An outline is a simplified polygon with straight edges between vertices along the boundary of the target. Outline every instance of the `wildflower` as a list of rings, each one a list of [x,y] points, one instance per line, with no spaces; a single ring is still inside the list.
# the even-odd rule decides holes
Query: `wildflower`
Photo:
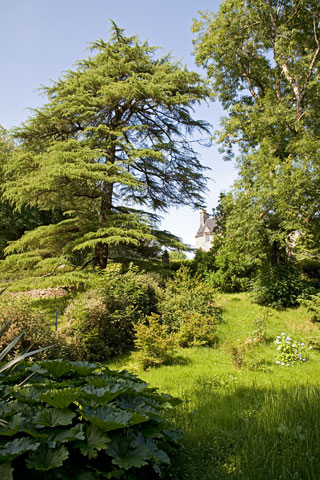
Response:
[[[277,336],[277,339],[281,339],[281,336]]]
[[[278,351],[281,347],[279,345],[276,350]]]
[[[276,364],[278,364],[279,366],[280,363],[279,359],[278,361],[277,359]]]
[[[293,340],[291,338],[287,336],[286,339],[286,340],[290,342],[291,341]]]
[[[309,346],[309,348],[311,351],[313,347],[311,346]]]
[[[283,362],[281,362],[281,365],[285,365],[285,363]]]
[[[306,344],[302,343],[300,344],[303,346]]]
[[[287,334],[283,333],[280,335],[284,336]]]
[[[293,344],[292,347],[295,348],[297,347],[296,344]]]
[[[287,362],[286,366],[290,366],[289,362],[288,364]]]
[[[306,361],[305,357],[304,359],[303,357],[303,361]]]

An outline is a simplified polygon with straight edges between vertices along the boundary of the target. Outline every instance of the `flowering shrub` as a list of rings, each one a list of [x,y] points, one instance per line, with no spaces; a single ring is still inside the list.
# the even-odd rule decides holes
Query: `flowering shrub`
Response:
[[[278,336],[275,342],[278,346],[277,345],[276,364],[284,366],[284,365],[289,366],[291,365],[289,364],[300,361],[306,362],[305,344],[302,342],[298,342],[288,336],[284,333],[282,333],[281,336]],[[310,346],[309,349],[313,349]]]

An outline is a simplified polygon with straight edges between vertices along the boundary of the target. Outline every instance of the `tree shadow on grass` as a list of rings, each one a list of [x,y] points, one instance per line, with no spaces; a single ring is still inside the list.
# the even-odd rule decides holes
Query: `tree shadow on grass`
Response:
[[[281,389],[267,388],[232,387],[227,391],[208,389],[208,386],[200,386],[194,393],[194,410],[190,412],[190,406],[183,404],[175,414],[174,423],[185,432],[184,449],[179,452],[174,460],[170,478],[179,480],[320,480],[319,452],[320,448],[320,389],[310,386],[302,386]]]
[[[172,360],[172,365],[187,366],[192,364],[193,363],[192,359],[185,357],[181,355],[176,355],[174,358],[173,362]]]

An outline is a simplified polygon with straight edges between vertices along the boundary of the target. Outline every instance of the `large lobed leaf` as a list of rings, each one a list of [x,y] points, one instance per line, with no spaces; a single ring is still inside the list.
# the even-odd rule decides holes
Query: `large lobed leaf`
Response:
[[[157,472],[170,461],[160,445],[164,441],[174,443],[177,436],[162,419],[162,411],[172,407],[176,401],[169,396],[160,395],[153,389],[149,388],[147,384],[128,372],[116,372],[104,367],[84,362],[54,361],[45,361],[36,366],[20,365],[13,373],[0,375],[0,389],[7,394],[6,401],[0,404],[4,424],[0,428],[0,462],[3,473],[1,480],[33,479],[33,469],[43,473],[50,469],[50,479],[64,479],[68,480],[87,479],[121,478],[126,470],[133,471],[151,464]],[[21,379],[29,379],[19,386],[15,385],[17,381],[21,384]]]

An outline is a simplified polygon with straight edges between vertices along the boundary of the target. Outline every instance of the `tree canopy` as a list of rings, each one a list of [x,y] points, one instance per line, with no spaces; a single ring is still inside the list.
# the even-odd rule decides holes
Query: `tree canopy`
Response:
[[[199,75],[188,70],[169,56],[157,58],[157,49],[139,41],[137,37],[126,37],[123,30],[113,23],[111,39],[107,42],[101,39],[90,45],[93,55],[82,61],[43,91],[49,100],[44,106],[36,110],[29,120],[15,131],[16,148],[5,163],[4,197],[19,209],[29,206],[62,212],[64,217],[61,221],[42,226],[27,233],[7,248],[6,268],[28,266],[41,273],[84,266],[90,262],[104,269],[113,248],[125,247],[134,248],[146,243],[153,245],[159,242],[172,246],[178,244],[178,240],[164,232],[156,232],[156,212],[166,211],[170,206],[187,205],[198,207],[201,203],[205,185],[204,169],[190,142],[190,135],[209,132],[208,124],[192,117],[193,107],[199,102],[208,98],[209,90]]]
[[[41,211],[34,207],[23,206],[20,212],[17,212],[13,206],[5,199],[1,196],[0,201],[0,258],[3,258],[3,251],[9,242],[17,240],[23,235],[25,231],[34,229],[40,225],[51,223],[54,217],[57,222],[59,216],[59,211],[54,216],[51,211]],[[0,126],[0,184],[2,185],[4,181],[4,174],[3,167],[6,162],[14,150],[14,144],[10,136],[9,132]]]
[[[278,252],[278,262],[291,245],[294,234],[295,251],[305,254],[319,256],[320,170],[320,69],[320,15],[319,2],[314,0],[223,0],[217,14],[203,12],[193,27],[196,33],[195,48],[197,63],[205,67],[212,86],[213,96],[219,99],[227,113],[217,138],[227,159],[237,157],[239,178],[233,189],[233,207],[229,222],[228,234],[232,245],[238,245],[238,250],[254,259],[265,259]]]

